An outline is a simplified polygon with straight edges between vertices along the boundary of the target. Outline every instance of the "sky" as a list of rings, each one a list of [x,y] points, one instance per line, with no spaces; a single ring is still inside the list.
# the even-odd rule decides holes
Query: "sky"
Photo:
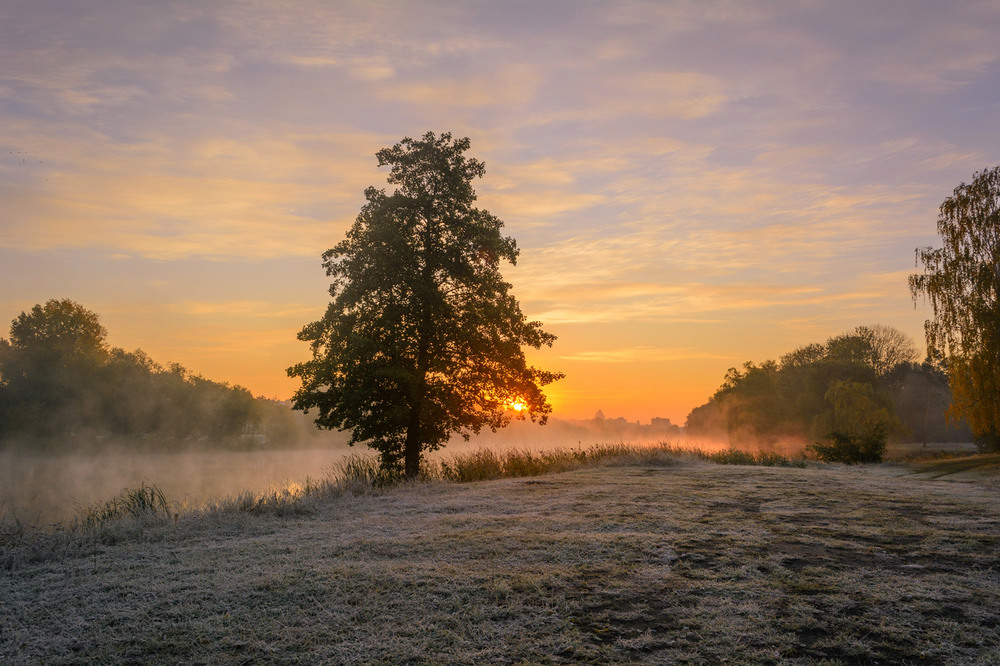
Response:
[[[142,349],[160,363],[176,362],[210,379],[240,384],[265,397],[287,399],[297,386],[284,369],[310,355],[295,333],[321,316],[330,297],[320,255],[341,240],[363,204],[365,187],[387,185],[375,151],[432,130],[471,138],[469,155],[486,162],[486,176],[475,183],[479,206],[498,216],[521,250],[519,262],[503,269],[526,315],[559,337],[552,349],[527,350],[530,363],[567,374],[548,390],[557,417],[670,418],[678,424],[721,385],[726,368],[776,358],[793,349],[868,324],[894,325],[922,347],[929,305],[910,296],[907,281],[919,246],[937,245],[937,208],[956,186],[1000,160],[1000,2],[873,0],[728,2],[558,0],[358,1],[4,0],[0,5],[0,336],[17,314],[51,298],[70,298],[99,314],[113,346]]]

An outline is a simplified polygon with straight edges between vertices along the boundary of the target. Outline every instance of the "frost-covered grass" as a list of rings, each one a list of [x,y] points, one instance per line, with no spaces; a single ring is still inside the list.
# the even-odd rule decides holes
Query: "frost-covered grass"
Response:
[[[14,557],[18,541],[9,533],[2,544],[8,567],[0,572],[0,663],[722,663],[997,663],[1000,659],[1000,502],[994,485],[922,479],[899,467],[709,465],[699,454],[660,452],[645,460],[609,457],[560,473],[521,476],[467,484],[434,482],[377,485],[377,468],[357,462],[354,478],[336,477],[259,496],[236,497],[198,510],[146,511],[120,517],[61,549]],[[536,469],[497,453],[472,467]]]

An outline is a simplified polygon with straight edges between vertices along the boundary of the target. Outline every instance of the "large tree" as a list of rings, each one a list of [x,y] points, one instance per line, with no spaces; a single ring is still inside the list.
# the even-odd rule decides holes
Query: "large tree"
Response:
[[[923,264],[923,273],[910,275],[910,289],[915,300],[922,293],[930,302],[935,316],[925,326],[929,354],[943,353],[948,357],[949,377],[953,395],[951,415],[967,419],[979,445],[985,449],[1000,450],[1000,166],[974,174],[971,184],[961,183],[940,207],[937,228],[942,241],[941,248],[917,248],[916,253],[918,264]]]
[[[302,382],[293,399],[297,410],[318,410],[317,426],[351,431],[351,444],[364,443],[380,452],[383,467],[394,468],[402,461],[407,478],[417,475],[423,452],[437,449],[455,432],[467,437],[487,427],[495,431],[517,417],[545,422],[552,409],[540,388],[563,376],[527,366],[522,347],[551,346],[556,337],[543,331],[539,322],[527,321],[500,270],[500,261],[515,262],[519,253],[514,240],[501,234],[502,221],[476,206],[472,180],[484,176],[484,163],[465,156],[470,140],[429,132],[419,139],[408,138],[376,153],[379,166],[390,166],[388,182],[398,187],[390,194],[370,186],[365,192],[366,202],[344,241],[323,254],[323,264],[332,281],[330,303],[323,318],[304,327],[297,337],[310,344],[313,358],[287,370]]]

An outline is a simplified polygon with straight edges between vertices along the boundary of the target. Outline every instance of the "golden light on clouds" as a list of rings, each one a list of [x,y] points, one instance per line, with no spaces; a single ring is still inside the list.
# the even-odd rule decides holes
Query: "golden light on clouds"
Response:
[[[318,256],[341,239],[363,204],[365,186],[386,187],[373,153],[407,135],[448,131],[472,138],[471,154],[487,163],[478,205],[499,216],[522,250],[517,266],[505,269],[525,312],[559,335],[555,348],[537,354],[537,365],[565,371],[568,378],[549,387],[556,416],[589,417],[598,409],[632,419],[663,415],[679,422],[717,387],[727,366],[763,360],[862,324],[889,323],[921,341],[926,310],[912,306],[906,284],[916,246],[935,244],[936,207],[958,183],[997,159],[995,82],[1000,71],[1000,9],[989,3],[821,5],[786,2],[716,6],[636,0],[612,5],[553,0],[528,16],[509,3],[318,2],[194,4],[166,0],[139,11],[113,10],[99,0],[84,0],[69,7],[11,2],[0,10],[0,256],[0,314],[8,319],[46,299],[70,297],[102,315],[114,345],[141,347],[160,362],[177,361],[211,378],[245,384],[257,393],[288,398],[294,387],[283,371],[308,353],[294,334],[322,314],[329,294]],[[863,10],[866,24],[846,19]]]

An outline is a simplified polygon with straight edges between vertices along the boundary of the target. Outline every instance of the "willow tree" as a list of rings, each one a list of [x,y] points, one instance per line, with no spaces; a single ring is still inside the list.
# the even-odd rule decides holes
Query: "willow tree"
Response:
[[[971,184],[961,183],[940,207],[937,228],[943,244],[941,248],[917,248],[917,262],[923,265],[924,272],[910,276],[910,286],[914,299],[923,293],[932,305],[934,317],[925,324],[929,354],[943,353],[948,357],[949,378],[953,395],[951,416],[967,420],[981,448],[1000,450],[1000,166],[974,174]]]
[[[297,337],[311,345],[312,359],[289,368],[288,375],[302,379],[293,404],[302,411],[317,410],[318,427],[351,431],[350,444],[364,443],[380,452],[382,467],[396,469],[401,461],[407,477],[416,476],[423,453],[437,449],[456,433],[466,437],[487,427],[495,431],[517,418],[545,423],[551,408],[541,388],[563,376],[528,366],[522,348],[550,346],[556,338],[525,317],[500,271],[501,260],[514,264],[519,254],[514,239],[502,235],[502,221],[476,206],[472,181],[485,175],[484,163],[465,156],[471,142],[429,132],[420,139],[407,138],[376,153],[379,166],[390,166],[388,182],[398,187],[390,194],[370,186],[365,192],[366,202],[345,239],[322,255],[332,298],[323,318],[304,327]]]

